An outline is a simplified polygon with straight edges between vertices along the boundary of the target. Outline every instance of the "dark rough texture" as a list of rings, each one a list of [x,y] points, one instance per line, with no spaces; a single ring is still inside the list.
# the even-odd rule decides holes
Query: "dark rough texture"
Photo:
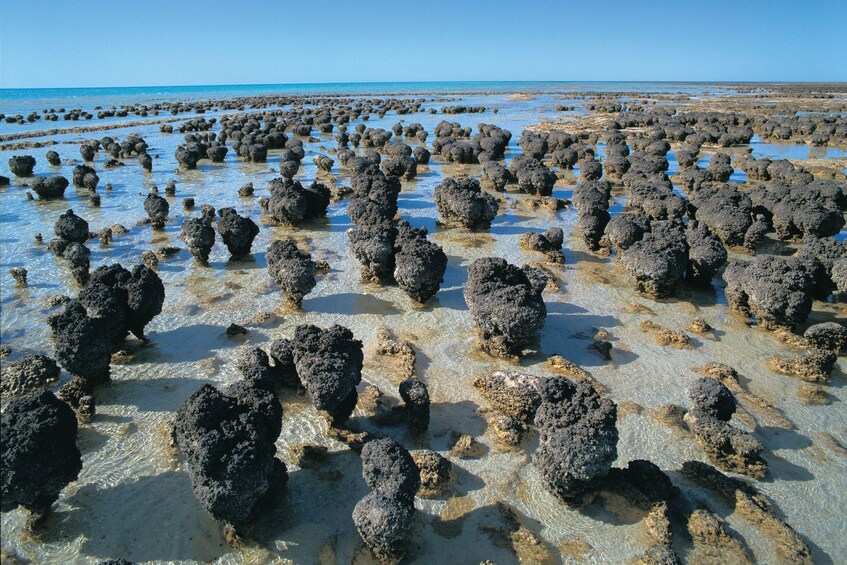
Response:
[[[360,263],[363,279],[375,282],[390,282],[393,278],[395,263],[395,243],[398,231],[395,221],[384,220],[379,223],[360,225],[348,231],[348,236],[353,254]]]
[[[274,179],[269,186],[271,196],[268,206],[268,211],[275,221],[292,225],[296,225],[304,220],[325,216],[330,197],[330,190],[321,183],[315,182],[305,189],[300,182],[287,179]]]
[[[403,553],[403,543],[412,525],[415,512],[414,505],[392,495],[379,491],[372,491],[356,504],[352,517],[357,530],[365,543],[379,558],[389,560]]]
[[[640,212],[638,213],[625,213],[619,214],[610,220],[605,229],[605,234],[613,248],[619,252],[624,251],[643,238],[644,234],[650,231],[650,223],[649,218]]]
[[[705,377],[695,380],[688,388],[688,396],[694,404],[697,409],[703,413],[724,421],[729,421],[736,410],[736,401],[730,390],[722,383],[715,379]]]
[[[71,374],[80,378],[88,389],[94,386],[109,381],[110,368],[109,368],[112,344],[107,331],[102,322],[89,317],[83,304],[78,301],[70,300],[62,313],[50,319],[55,335],[55,357],[57,362]]]
[[[522,348],[536,339],[545,319],[547,312],[542,296],[543,286],[530,279],[527,271],[510,264],[502,258],[489,257],[475,260],[468,269],[468,280],[465,286],[464,295],[472,316],[477,325],[484,348],[498,355],[509,355],[519,353]]]
[[[76,443],[78,427],[74,411],[49,391],[44,391],[12,400],[5,408],[2,415],[2,494],[0,507],[4,513],[23,505],[36,516],[47,514],[65,486],[76,479],[82,467],[81,455]]]
[[[812,278],[815,298],[825,300],[833,291],[838,290],[842,292],[847,292],[847,287],[842,280],[839,286],[836,267],[838,263],[844,264],[847,260],[847,243],[838,241],[831,237],[820,238],[813,236],[807,236],[804,241],[804,245],[795,256],[804,266]]]
[[[227,247],[232,257],[236,258],[245,256],[249,254],[251,250],[253,240],[259,232],[259,228],[252,219],[239,215],[234,208],[221,208],[218,212],[218,217],[217,227],[224,243]]]
[[[69,185],[68,179],[60,175],[55,175],[48,177],[39,177],[32,183],[32,188],[41,200],[58,199],[63,198],[65,190]]]
[[[54,226],[54,231],[57,236],[65,241],[83,243],[89,239],[89,225],[85,220],[74,214],[73,210],[69,209],[64,213],[60,215]]]
[[[352,180],[351,185],[353,192],[347,211],[352,221],[358,226],[379,224],[394,219],[397,212],[397,201],[401,188],[399,179],[394,176],[387,176],[376,166],[371,165],[355,175]]]
[[[592,481],[606,475],[617,456],[618,431],[616,426],[617,412],[616,405],[609,399],[600,397],[587,381],[571,382],[564,379],[551,379],[545,382],[541,394],[542,401],[535,416],[535,424],[539,427],[541,435],[539,446],[533,457],[533,463],[539,470],[549,491],[570,505],[581,505],[585,500],[585,496],[593,490]]]
[[[420,472],[411,455],[407,450],[390,438],[368,441],[362,449],[363,477],[366,483],[373,491],[358,502],[353,512],[353,520],[360,535],[367,545],[380,559],[389,559],[399,557],[403,552],[402,545],[414,518],[414,497],[420,487]]]
[[[208,222],[200,218],[187,218],[183,223],[180,231],[180,235],[183,241],[188,245],[190,253],[198,260],[202,262],[207,262],[212,248],[215,242],[215,231]]]
[[[825,322],[812,325],[804,331],[804,336],[809,343],[817,349],[834,351],[837,355],[843,355],[847,354],[847,328],[843,323],[831,322]]]
[[[389,493],[411,501],[414,497],[420,485],[419,470],[411,455],[406,449],[391,438],[384,438],[370,441],[363,448],[361,454],[363,471],[362,475],[367,485],[373,490]]]
[[[488,229],[497,213],[499,208],[499,204],[495,197],[482,191],[478,180],[471,178],[448,178],[435,187],[434,198],[439,213],[444,220],[457,222],[466,228],[475,229]]]
[[[557,179],[556,175],[539,160],[532,156],[521,154],[512,159],[509,168],[511,174],[516,180],[521,191],[542,196],[550,196],[554,185]]]
[[[397,237],[395,241],[394,278],[402,290],[414,300],[423,304],[436,294],[443,279],[447,264],[447,256],[439,245],[426,239],[427,232],[425,228],[414,228],[404,221],[398,223]]]
[[[282,407],[272,392],[248,382],[241,382],[222,392],[209,385],[204,385],[187,399],[176,415],[175,436],[181,451],[185,454],[195,496],[214,518],[231,526],[238,531],[249,525],[261,500],[288,477],[285,466],[277,457],[274,443],[281,433]]]
[[[293,240],[289,238],[282,240],[276,240],[271,243],[266,254],[267,268],[270,275],[283,291],[286,299],[291,303],[298,306],[302,303],[303,298],[313,289],[316,284],[315,274],[317,270],[310,254],[299,250]]]
[[[29,155],[24,155],[20,156],[11,156],[8,161],[9,170],[17,177],[28,177],[32,175],[36,162],[35,158]]]
[[[768,329],[779,327],[792,328],[805,321],[811,311],[813,286],[812,279],[803,264],[794,259],[767,255],[758,257],[749,263],[735,262],[727,266],[723,276],[727,284],[726,293],[729,308],[747,317],[755,315],[760,325]]]
[[[589,249],[596,250],[599,246],[599,242],[610,219],[610,215],[608,211],[611,186],[607,181],[595,181],[583,182],[575,188],[573,194],[573,204],[577,207],[578,215],[578,226],[584,242]]]
[[[72,242],[64,249],[64,256],[70,265],[72,274],[76,283],[82,286],[88,283],[89,279],[90,257],[90,251],[83,243]]]
[[[2,368],[2,377],[0,377],[0,389],[3,399],[35,392],[52,385],[59,381],[60,373],[59,365],[52,359],[43,355],[27,355],[13,362],[4,362]]]
[[[126,285],[128,296],[128,305],[129,309],[127,321],[128,329],[138,338],[144,339],[144,329],[149,322],[162,311],[165,298],[165,290],[164,285],[157,273],[145,265],[136,265],[133,269],[130,280]]]
[[[686,226],[685,236],[689,247],[688,256],[688,265],[686,276],[689,280],[701,284],[708,285],[717,272],[726,262],[728,255],[726,250],[720,240],[710,232],[709,227],[692,219]]]
[[[150,193],[146,198],[144,204],[144,208],[148,215],[154,227],[162,227],[166,221],[169,211],[169,205],[166,199],[155,194]]]
[[[426,386],[424,382],[416,379],[409,379],[400,383],[399,388],[399,392],[402,399],[406,406],[410,427],[418,433],[426,431],[428,427],[430,418],[430,397]]]
[[[335,325],[325,330],[313,325],[301,325],[296,328],[293,343],[293,357],[298,377],[309,394],[315,407],[329,413],[335,425],[347,419],[355,407],[358,397],[356,387],[361,380],[361,371],[363,363],[362,342],[354,339],[351,331],[339,325]]]
[[[645,234],[642,238],[620,254],[620,258],[629,273],[634,277],[637,290],[653,298],[663,298],[673,295],[686,270],[688,263],[688,247],[682,225],[674,222],[657,221],[652,223],[650,232]]]

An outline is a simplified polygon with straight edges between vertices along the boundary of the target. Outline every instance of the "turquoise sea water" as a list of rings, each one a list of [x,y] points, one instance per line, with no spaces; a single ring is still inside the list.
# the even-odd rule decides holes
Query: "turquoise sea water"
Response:
[[[470,81],[464,82],[443,81],[437,82],[310,83],[294,84],[210,85],[108,87],[29,89],[0,89],[0,113],[21,113],[45,106],[86,107],[90,105],[110,106],[130,102],[151,102],[176,99],[183,100],[199,100],[275,94],[307,95],[312,94],[358,95],[400,93],[405,95],[486,92],[601,92],[619,91],[686,92],[732,88],[732,85],[707,85],[699,83],[629,82],[570,82],[520,81],[516,82],[496,81]]]

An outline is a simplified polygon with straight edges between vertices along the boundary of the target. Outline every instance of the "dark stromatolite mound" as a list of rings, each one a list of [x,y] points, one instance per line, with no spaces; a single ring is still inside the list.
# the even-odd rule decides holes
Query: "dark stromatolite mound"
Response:
[[[347,231],[351,249],[354,255],[361,265],[361,278],[366,281],[379,282],[390,282],[393,278],[395,263],[395,244],[398,232],[396,223],[387,219],[377,223],[362,224]]]
[[[17,177],[28,177],[32,176],[36,162],[35,158],[29,155],[25,155],[21,156],[11,156],[8,161],[9,170]]]
[[[46,152],[45,156],[48,162],[52,166],[57,166],[61,165],[61,159],[59,154],[55,151],[50,150]]]
[[[34,181],[32,186],[33,190],[38,196],[42,200],[58,199],[63,198],[65,190],[69,185],[68,179],[60,175],[55,175],[48,177],[39,177]]]
[[[518,185],[521,191],[531,194],[535,194],[541,196],[550,196],[554,185],[557,179],[556,174],[549,170],[541,161],[534,157],[522,154],[515,157],[511,162],[509,168],[512,177],[516,179]]]
[[[604,233],[612,247],[619,253],[624,251],[643,238],[644,234],[650,231],[650,223],[649,218],[642,213],[638,212],[636,213],[622,213],[612,218],[608,223],[605,229]]]
[[[303,299],[316,285],[316,269],[315,264],[310,254],[299,250],[292,238],[281,240],[276,240],[271,243],[266,254],[268,272],[284,293],[286,301],[298,307],[301,305]]]
[[[804,336],[811,346],[817,349],[833,351],[838,355],[842,355],[847,354],[847,327],[843,323],[833,322],[823,322],[811,326],[804,331]]]
[[[0,376],[0,391],[4,400],[13,397],[27,394],[41,390],[58,382],[60,375],[60,369],[54,360],[46,356],[33,354],[25,356],[13,362],[4,362],[2,368],[2,376]]]
[[[795,259],[766,255],[756,257],[752,262],[734,262],[727,266],[723,276],[727,284],[726,295],[729,309],[737,312],[748,318],[755,315],[759,324],[767,329],[782,327],[792,328],[804,322],[811,311],[812,303],[813,281],[803,264]]]
[[[411,526],[414,515],[414,497],[420,487],[420,472],[411,455],[407,450],[390,438],[371,441],[365,444],[362,451],[363,478],[372,491],[355,506],[353,513],[353,520],[359,533],[366,544],[380,559],[395,559],[403,554],[403,542]]]
[[[376,165],[371,165],[355,175],[351,182],[352,195],[348,207],[347,212],[354,224],[358,226],[379,224],[387,220],[393,220],[397,212],[397,201],[401,188],[399,179],[394,176],[386,175]]]
[[[70,265],[72,274],[77,284],[82,285],[87,284],[89,279],[90,257],[90,250],[83,244],[76,242],[70,242],[64,250],[64,256]]]
[[[112,344],[109,333],[103,323],[88,316],[85,306],[79,301],[71,300],[66,306],[63,312],[50,320],[55,336],[55,357],[57,362],[70,373],[82,381],[85,390],[90,391],[95,386],[109,381]]]
[[[507,184],[513,180],[511,172],[498,161],[489,161],[484,163],[482,170],[482,174],[481,178],[490,182],[496,190],[504,190]]]
[[[326,330],[313,325],[299,325],[295,331],[292,354],[298,377],[309,394],[315,407],[329,413],[335,425],[347,419],[355,407],[358,397],[356,387],[361,380],[361,371],[363,363],[362,342],[353,338],[353,333],[348,329],[337,324]]]
[[[82,467],[81,455],[76,443],[78,427],[76,417],[72,409],[49,391],[44,391],[11,400],[2,413],[2,490],[1,505],[3,513],[21,506],[28,509],[36,520],[48,512],[64,487],[77,478]]]
[[[527,269],[521,269],[500,258],[489,257],[475,260],[469,268],[464,294],[472,316],[478,328],[483,348],[497,355],[512,355],[520,352],[523,347],[535,340],[547,314],[546,307],[541,295],[544,287]]]
[[[447,178],[435,188],[434,199],[440,215],[445,221],[456,221],[466,228],[475,229],[488,229],[497,213],[499,208],[499,204],[495,197],[482,191],[478,180],[471,178]]]
[[[726,250],[720,240],[712,234],[706,225],[692,219],[686,226],[685,236],[688,244],[688,265],[686,275],[687,280],[700,284],[708,285],[717,272],[726,262],[728,255]]]
[[[128,308],[127,327],[137,338],[144,339],[144,329],[149,322],[162,311],[165,297],[165,290],[164,285],[157,273],[145,265],[136,265],[133,269],[130,280],[126,285],[128,296]]]
[[[232,257],[238,258],[248,255],[251,250],[253,240],[259,232],[259,228],[252,219],[239,215],[234,208],[222,208],[217,211],[219,217],[217,224],[217,229],[229,251]]]
[[[430,399],[427,387],[424,382],[417,379],[408,379],[400,383],[399,388],[399,393],[406,407],[410,427],[416,432],[420,433],[426,431],[428,427],[430,418]]]
[[[87,165],[81,164],[75,166],[72,172],[72,182],[75,187],[82,188],[86,188],[90,189],[95,188],[99,181],[95,169]]]
[[[834,291],[847,292],[847,287],[843,282],[838,280],[836,267],[839,262],[843,264],[847,263],[847,243],[839,241],[832,237],[819,238],[814,236],[807,236],[804,241],[804,245],[795,256],[805,267],[812,278],[815,298],[824,300]]]
[[[222,392],[207,384],[188,397],[177,413],[174,431],[178,446],[185,455],[194,493],[202,505],[215,519],[223,522],[238,534],[250,526],[261,501],[276,487],[280,486],[288,478],[285,466],[276,456],[275,442],[281,431],[282,407],[272,391],[247,382],[240,382]]]
[[[269,186],[271,196],[268,206],[268,211],[275,221],[296,226],[301,221],[325,216],[330,197],[330,190],[321,183],[314,182],[308,187],[304,188],[300,182],[289,179],[274,179]]]
[[[423,304],[438,292],[447,265],[447,256],[439,245],[426,239],[427,232],[425,228],[414,228],[404,221],[400,221],[398,225],[395,243],[394,272],[394,278],[402,290],[414,300]]]
[[[691,400],[699,411],[704,414],[727,422],[735,412],[737,404],[735,399],[730,390],[718,380],[710,378],[701,378],[694,381],[688,388],[688,395]]]
[[[836,235],[845,225],[844,212],[847,207],[847,185],[833,181],[813,181],[803,185],[788,186],[782,183],[772,183],[758,187],[749,192],[755,209],[766,216],[771,223],[779,239],[790,241],[799,240],[806,236],[826,237]]]
[[[608,211],[611,186],[607,181],[588,181],[579,185],[574,189],[573,202],[578,212],[578,225],[584,242],[589,249],[596,250],[599,246],[599,242],[610,219],[610,215]]]
[[[653,298],[661,298],[672,296],[685,273],[688,263],[688,244],[681,224],[669,221],[657,221],[651,223],[651,231],[620,254],[621,261],[635,281],[636,289]]]
[[[101,326],[103,331],[114,346],[118,346],[125,338],[128,332],[127,324],[128,310],[128,294],[126,288],[121,285],[110,285],[96,280],[79,293],[78,300],[85,306],[88,316]],[[129,271],[124,271],[129,278]]]
[[[752,202],[749,196],[740,190],[734,185],[712,185],[704,186],[692,191],[689,201],[689,214],[694,218],[707,225],[712,232],[727,246],[744,246],[750,248],[754,248],[761,238],[756,232],[762,229],[758,224],[754,228],[755,218]]]
[[[616,426],[617,406],[607,398],[601,398],[588,381],[573,382],[558,378],[544,380],[541,391],[541,402],[535,415],[535,423],[541,434],[539,446],[533,457],[533,463],[540,472],[548,490],[567,504],[577,506],[584,504],[588,495],[595,489],[593,482],[607,474],[617,456],[618,431]]]
[[[209,255],[215,242],[215,231],[206,220],[199,218],[187,218],[183,223],[180,231],[180,235],[182,239],[188,246],[190,253],[198,260],[204,263],[208,261]]]
[[[169,211],[169,205],[166,199],[150,192],[146,198],[144,204],[144,208],[150,219],[151,223],[154,227],[161,228],[167,219]]]
[[[89,239],[89,225],[85,220],[75,214],[70,208],[64,213],[60,215],[54,226],[54,231],[57,236],[67,242],[74,242],[83,243]]]
[[[736,401],[729,389],[721,382],[706,376],[693,382],[688,389],[688,395],[694,405],[685,417],[697,441],[714,464],[725,470],[746,474],[756,477],[763,477],[767,471],[767,464],[760,456],[763,449],[762,444],[751,435],[733,426],[729,422],[736,409]]]

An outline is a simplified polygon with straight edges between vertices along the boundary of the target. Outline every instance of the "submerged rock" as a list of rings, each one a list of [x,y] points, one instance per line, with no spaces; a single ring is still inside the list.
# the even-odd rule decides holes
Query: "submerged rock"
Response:
[[[4,399],[31,393],[53,385],[60,379],[60,368],[53,359],[43,355],[27,355],[17,360],[9,363],[4,362],[2,368],[2,375],[0,379],[0,391]]]

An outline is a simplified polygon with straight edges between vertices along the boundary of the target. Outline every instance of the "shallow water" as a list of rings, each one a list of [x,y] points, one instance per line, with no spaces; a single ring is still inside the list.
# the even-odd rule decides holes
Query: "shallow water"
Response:
[[[649,459],[665,469],[690,500],[704,500],[742,536],[757,561],[776,562],[773,544],[714,497],[673,472],[685,460],[705,458],[692,437],[679,435],[650,415],[665,403],[687,404],[685,387],[698,376],[689,369],[716,360],[736,367],[748,389],[772,403],[795,428],[786,429],[784,420],[749,406],[770,470],[768,478],[754,483],[811,545],[817,562],[839,562],[847,552],[843,515],[847,502],[847,416],[843,358],[830,385],[831,406],[805,406],[796,399],[800,381],[768,371],[763,358],[786,351],[771,335],[752,329],[728,314],[719,281],[709,290],[684,291],[680,300],[657,302],[635,295],[621,266],[589,253],[573,234],[577,214],[503,206],[488,235],[440,227],[431,194],[444,175],[478,174],[480,167],[433,163],[419,167],[416,180],[404,182],[399,204],[402,218],[428,229],[450,258],[442,289],[428,306],[418,309],[398,287],[379,287],[359,282],[359,264],[348,251],[346,201],[331,205],[326,218],[297,228],[270,226],[258,204],[278,162],[278,151],[270,151],[268,164],[243,164],[230,153],[224,163],[176,173],[175,149],[183,136],[162,134],[155,125],[118,131],[120,137],[137,130],[158,156],[150,175],[131,159],[125,167],[103,171],[103,151],[97,157],[102,207],[89,207],[86,193],[69,186],[64,202],[27,202],[21,178],[0,191],[0,276],[2,280],[2,341],[16,352],[52,353],[44,301],[48,295],[78,293],[64,262],[33,242],[36,231],[49,240],[56,217],[69,207],[88,221],[92,231],[120,222],[131,230],[105,249],[92,241],[92,268],[113,262],[136,264],[142,251],[164,245],[184,246],[178,234],[184,217],[199,213],[200,203],[235,207],[261,226],[250,259],[231,262],[219,238],[207,267],[198,265],[186,250],[159,264],[167,293],[164,311],[147,326],[150,341],[130,364],[112,366],[113,384],[97,392],[97,417],[79,430],[84,465],[78,481],[65,488],[41,541],[22,537],[23,511],[2,515],[3,546],[39,563],[91,563],[118,556],[133,561],[256,563],[272,561],[315,562],[322,548],[333,547],[339,563],[351,563],[360,542],[350,517],[354,504],[367,492],[358,457],[326,434],[326,423],[302,397],[284,396],[283,432],[276,445],[290,472],[285,503],[258,520],[252,544],[242,552],[227,547],[218,525],[195,500],[187,475],[166,449],[163,428],[186,397],[204,383],[223,385],[239,380],[233,361],[238,348],[292,335],[298,323],[345,324],[366,346],[362,388],[370,382],[397,401],[401,374],[374,354],[376,328],[382,324],[413,343],[418,355],[417,373],[427,384],[433,401],[431,426],[424,440],[415,439],[401,426],[378,427],[357,410],[350,425],[394,436],[410,449],[428,447],[447,454],[455,432],[473,434],[487,449],[481,459],[452,459],[460,479],[451,498],[415,501],[419,510],[409,562],[474,563],[488,558],[500,564],[517,560],[478,527],[496,520],[496,501],[515,507],[522,522],[554,548],[582,539],[593,548],[583,555],[585,562],[622,562],[644,551],[643,525],[595,504],[582,511],[568,510],[543,488],[529,457],[538,440],[530,437],[518,451],[502,451],[477,410],[488,405],[470,384],[476,374],[513,364],[480,353],[462,292],[468,264],[478,257],[498,255],[518,264],[542,258],[517,246],[521,233],[557,225],[565,230],[567,263],[559,272],[561,291],[544,293],[549,312],[539,345],[519,362],[528,372],[545,373],[545,358],[558,353],[587,369],[616,402],[631,401],[643,409],[620,417],[619,467],[634,459]],[[302,313],[285,309],[279,292],[267,274],[264,254],[271,240],[290,235],[333,268],[304,300]],[[499,113],[441,116],[422,113],[398,117],[432,128],[441,118],[475,127],[478,122],[495,123],[514,133],[507,159],[519,152],[517,144],[522,128],[558,114],[551,109],[562,97],[548,95],[512,102],[504,93],[462,97],[457,103],[498,107]],[[694,337],[693,347],[680,350],[659,346],[637,326],[645,318],[668,328],[683,329],[698,315],[718,330],[713,338]],[[145,215],[141,203],[153,184],[163,187],[172,178],[178,182],[168,224],[162,232],[135,223]],[[108,132],[49,136],[69,144],[15,152],[35,155],[37,174],[71,174],[73,164],[50,168],[43,156],[50,148],[79,161],[78,143]],[[324,469],[299,469],[288,461],[285,448],[300,441],[324,444],[333,452]],[[310,145],[297,179],[310,182],[317,175],[311,157],[336,144],[329,135]],[[612,363],[604,362],[586,347],[600,327],[613,334]],[[812,322],[844,316],[843,305],[816,303]],[[29,269],[29,289],[14,289],[6,272],[16,265]],[[233,321],[251,329],[244,339],[227,338],[224,330]],[[239,199],[236,189],[252,180],[257,198]],[[399,119],[392,113],[380,121],[374,115],[367,125],[388,128]],[[806,146],[778,146],[793,156],[808,153]],[[196,212],[181,210],[184,197],[196,198]],[[757,144],[753,151],[777,157],[771,145]],[[561,183],[553,195],[567,197],[571,188]],[[343,185],[350,179],[336,166],[332,171]],[[507,200],[525,200],[521,194],[505,193]],[[277,314],[268,321],[258,319],[265,312]],[[17,128],[2,124],[0,134]],[[576,561],[564,551],[562,562]],[[2,164],[13,153],[1,152]]]

